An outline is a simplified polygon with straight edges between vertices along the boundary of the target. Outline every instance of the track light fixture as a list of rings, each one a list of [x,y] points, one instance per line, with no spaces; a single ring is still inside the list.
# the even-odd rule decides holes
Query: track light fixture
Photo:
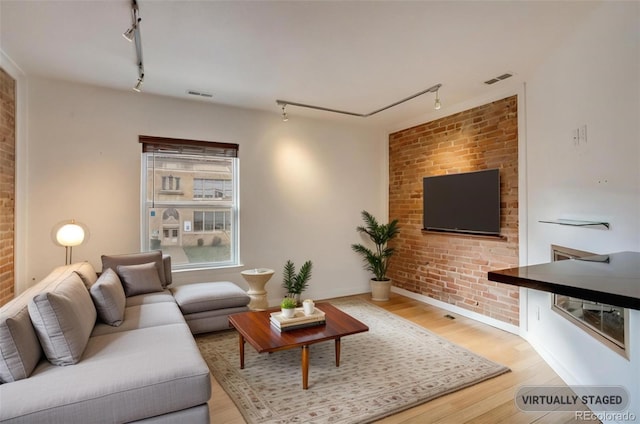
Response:
[[[134,32],[137,26],[138,25],[134,25],[129,28],[122,34],[125,39],[130,42],[132,42],[134,38]]]
[[[138,78],[138,79],[134,87],[133,86],[133,90],[137,92],[141,92],[143,82],[144,74],[142,74],[142,76]]]
[[[283,122],[287,122],[288,120],[288,116],[286,112],[286,104],[282,104],[282,118]]]
[[[138,71],[138,78],[136,83],[133,88],[134,91],[139,92],[141,91],[144,78],[144,66],[143,61],[141,40],[140,25],[141,19],[139,16],[139,10],[137,0],[132,0],[131,4],[132,12],[132,23],[130,28],[123,33],[123,37],[129,41],[135,43]]]
[[[285,106],[289,105],[312,109],[323,111],[336,113],[365,118],[376,114],[415,98],[429,92],[436,93],[436,105],[441,105],[438,96],[438,91],[442,86],[442,84],[436,84],[436,85],[398,101],[381,108],[365,114],[352,112],[324,107],[284,100],[276,99],[276,104],[283,107],[283,120],[285,120],[286,114],[284,111]],[[439,110],[439,107],[435,108]]]
[[[434,106],[434,109],[437,110],[441,109],[441,103],[439,97],[439,90],[440,89],[436,90],[436,94]]]

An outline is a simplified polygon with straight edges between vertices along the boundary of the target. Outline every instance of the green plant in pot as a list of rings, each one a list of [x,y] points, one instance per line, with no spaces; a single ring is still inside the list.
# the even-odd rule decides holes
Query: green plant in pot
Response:
[[[281,311],[282,315],[286,318],[292,318],[295,314],[295,309],[297,305],[295,299],[294,299],[290,297],[285,297],[281,302]]]
[[[355,228],[358,232],[364,235],[374,244],[375,248],[371,249],[363,244],[351,244],[353,250],[362,256],[365,264],[365,269],[371,272],[375,276],[370,280],[372,292],[372,300],[379,301],[384,301],[389,299],[389,294],[392,280],[387,277],[387,272],[390,258],[394,255],[394,248],[388,246],[388,242],[395,238],[399,233],[398,220],[396,219],[387,224],[380,224],[373,215],[366,211],[362,211],[361,214],[365,225]]]
[[[283,286],[287,291],[287,297],[295,299],[296,303],[299,303],[301,294],[308,286],[309,281],[312,275],[312,262],[309,260],[304,263],[300,268],[299,272],[296,273],[296,269],[294,263],[289,259],[284,266],[283,277]]]

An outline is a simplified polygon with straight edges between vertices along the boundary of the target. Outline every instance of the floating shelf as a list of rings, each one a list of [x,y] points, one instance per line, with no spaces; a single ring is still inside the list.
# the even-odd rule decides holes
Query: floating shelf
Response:
[[[607,228],[605,229],[610,229],[610,223],[606,222],[596,221],[589,221],[566,219],[556,219],[554,220],[541,220],[538,222],[544,223],[548,223],[553,224],[570,226],[581,227],[601,226]]]

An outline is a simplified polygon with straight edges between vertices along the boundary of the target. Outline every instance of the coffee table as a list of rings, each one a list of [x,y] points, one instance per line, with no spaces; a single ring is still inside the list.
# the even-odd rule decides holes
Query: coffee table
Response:
[[[276,309],[265,311],[252,311],[229,315],[229,322],[239,333],[240,368],[244,369],[244,356],[245,341],[252,345],[258,353],[273,352],[301,347],[302,353],[302,389],[308,389],[309,354],[309,345],[330,340],[335,340],[335,356],[336,368],[340,363],[340,342],[342,337],[368,331],[369,329],[366,325],[328,303],[317,303],[316,307],[325,313],[326,324],[283,332],[281,332],[270,324],[270,313],[278,310]]]

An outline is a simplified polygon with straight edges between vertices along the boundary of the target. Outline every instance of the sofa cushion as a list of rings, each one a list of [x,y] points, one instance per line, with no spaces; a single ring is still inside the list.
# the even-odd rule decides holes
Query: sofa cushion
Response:
[[[112,326],[119,326],[123,320],[125,309],[126,298],[121,281],[113,270],[109,268],[99,277],[95,284],[90,287],[90,293],[96,307],[98,316],[102,322]]]
[[[176,304],[175,299],[169,289],[166,289],[161,292],[155,292],[132,296],[126,298],[126,307],[136,306],[146,304],[162,303],[165,302]]]
[[[42,356],[42,351],[30,318],[28,308],[25,304],[17,302],[5,305],[0,311],[0,383],[8,383],[27,378],[32,372]]]
[[[162,292],[163,288],[159,277],[156,265],[153,261],[149,263],[136,265],[117,265],[117,273],[121,278],[126,296],[131,296],[148,293],[158,292]]]
[[[89,294],[83,282],[77,274],[73,273],[60,281],[48,286],[46,290],[34,296],[28,306],[30,316],[37,335],[47,359],[54,365],[68,365],[77,363],[82,355],[96,320],[96,310]]]
[[[163,260],[163,256],[161,251],[158,250],[154,251],[128,254],[116,255],[102,255],[102,259],[103,271],[110,268],[117,272],[122,280],[122,276],[118,273],[117,267],[121,265],[125,266],[130,265],[137,265],[152,262],[156,264],[158,275],[163,287],[166,287],[171,281],[166,279],[165,270],[165,264]]]
[[[90,338],[81,362],[71,367],[56,367],[42,360],[29,378],[12,384],[0,385],[0,421],[34,423],[40,422],[57,423],[124,423],[177,411],[206,403],[210,399],[211,391],[209,371],[186,324],[182,323],[121,332]],[[39,394],[37,402],[32,400],[34,391]]]
[[[188,284],[172,288],[171,290],[178,305],[184,314],[188,314],[206,311],[238,307],[246,306],[250,301],[249,295],[232,282],[206,282],[200,283]]]
[[[175,302],[161,302],[128,307],[125,308],[123,322],[119,327],[115,327],[102,323],[97,323],[92,332],[91,337],[143,328],[173,324],[186,323],[183,316]]]

